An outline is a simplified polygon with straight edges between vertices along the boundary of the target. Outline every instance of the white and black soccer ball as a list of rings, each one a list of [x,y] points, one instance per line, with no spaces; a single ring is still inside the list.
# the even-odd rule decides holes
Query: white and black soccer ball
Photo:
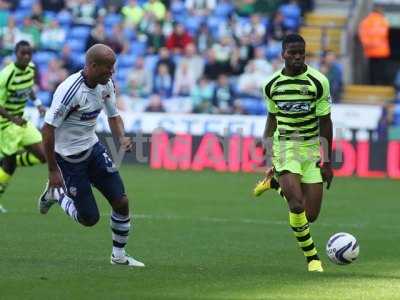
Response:
[[[334,263],[340,265],[344,265],[349,264],[356,260],[359,254],[359,245],[356,239],[353,235],[344,232],[340,232],[335,234],[331,236],[327,243],[326,248],[326,252],[330,260]]]

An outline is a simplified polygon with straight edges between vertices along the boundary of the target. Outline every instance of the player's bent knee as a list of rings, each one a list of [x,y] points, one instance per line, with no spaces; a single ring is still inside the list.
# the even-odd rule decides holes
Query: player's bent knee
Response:
[[[97,212],[97,214],[79,214],[78,219],[80,224],[81,224],[88,227],[95,226],[93,225],[97,224],[100,218],[100,216]]]
[[[119,212],[123,214],[125,213],[123,212],[129,210],[129,202],[127,196],[124,195],[123,197],[112,201],[112,208],[117,212]]]

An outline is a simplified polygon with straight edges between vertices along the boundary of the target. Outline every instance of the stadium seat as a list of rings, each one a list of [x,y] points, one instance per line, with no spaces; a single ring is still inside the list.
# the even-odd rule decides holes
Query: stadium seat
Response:
[[[255,115],[266,115],[267,110],[266,109],[265,103],[261,99],[249,98],[240,98],[239,101],[240,105],[244,110],[246,114]]]
[[[83,67],[85,63],[85,53],[79,52],[70,52],[72,53],[72,57],[74,57],[74,66],[77,68],[83,68]]]
[[[395,97],[395,89],[391,86],[384,86],[362,85],[345,85],[344,92],[342,98],[342,102],[348,103],[369,104],[377,104],[382,105],[394,99]]]
[[[49,91],[39,90],[36,94],[37,98],[38,98],[42,101],[43,105],[48,106],[50,106],[51,102],[51,93]],[[32,103],[32,101],[28,101],[31,103]]]
[[[18,8],[21,9],[31,9],[33,5],[36,1],[34,0],[20,0],[20,2]]]
[[[155,68],[158,61],[158,55],[146,55],[145,60],[145,69],[150,70],[151,73],[153,74],[155,72]]]
[[[82,41],[86,40],[90,33],[90,27],[82,26],[74,26],[76,27],[72,27],[68,35],[69,38],[74,39],[79,39]]]
[[[147,48],[147,44],[144,42],[143,42],[136,41],[131,44],[130,54],[137,55],[135,56],[144,55],[146,52]]]
[[[126,68],[119,67],[116,74],[116,79],[120,84],[120,86],[124,86],[127,82],[128,77],[129,73],[132,69],[131,67],[124,67]]]
[[[234,9],[233,5],[227,2],[221,2],[223,3],[218,3],[216,7],[213,12],[213,15],[219,17],[223,18],[227,18],[233,11]]]
[[[76,52],[77,52],[81,53],[85,51],[85,47],[86,45],[85,40],[75,39],[68,39],[67,42],[68,45],[71,49],[71,51]]]
[[[136,55],[130,54],[122,54],[118,56],[117,60],[118,68],[132,68],[134,64],[136,59]]]
[[[30,16],[31,12],[31,10],[29,9],[17,9],[13,14],[15,21],[17,25],[22,25],[23,21],[24,18]]]
[[[72,15],[66,10],[61,10],[57,15],[57,19],[62,27],[69,27],[71,25],[72,21]]]
[[[46,51],[39,51],[33,54],[33,59],[34,63],[40,66],[41,65],[47,65],[50,60],[56,58],[57,58],[57,56],[54,52]]]
[[[121,22],[122,20],[122,16],[119,14],[108,14],[107,16],[106,14],[104,21],[104,25],[105,27],[109,27],[111,28],[115,25]]]

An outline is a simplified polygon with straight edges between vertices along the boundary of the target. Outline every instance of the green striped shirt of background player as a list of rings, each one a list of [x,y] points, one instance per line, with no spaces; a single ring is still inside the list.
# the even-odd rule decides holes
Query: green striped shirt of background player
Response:
[[[264,87],[264,92],[267,102],[269,113],[264,134],[264,138],[266,142],[268,155],[272,155],[272,149],[284,149],[277,155],[286,155],[290,161],[289,151],[308,149],[317,151],[316,157],[319,153],[319,138],[325,139],[326,144],[321,172],[316,174],[330,185],[333,175],[331,166],[332,126],[330,115],[330,105],[329,82],[323,74],[305,64],[305,41],[299,34],[290,34],[284,38],[282,45],[282,56],[285,62],[285,67],[270,78]],[[315,246],[310,233],[309,222],[315,221],[319,214],[322,198],[322,182],[308,183],[302,183],[303,174],[299,175],[288,169],[283,168],[277,175],[277,180],[271,181],[271,187],[282,191],[280,195],[284,195],[289,207],[289,223],[302,250],[307,260],[309,271],[323,271]],[[292,148],[296,142],[298,148]],[[279,147],[283,142],[285,147]]]
[[[29,43],[25,41],[19,41],[15,47],[16,61],[7,65],[0,73],[0,149],[2,156],[0,171],[0,196],[3,194],[10,179],[14,172],[17,165],[24,166],[29,166],[45,162],[44,152],[42,147],[40,134],[32,124],[23,119],[23,115],[26,104],[28,100],[33,100],[41,115],[45,114],[45,109],[42,105],[40,100],[37,99],[33,89],[35,83],[36,69],[31,61],[32,57],[32,49]],[[11,143],[15,149],[10,152],[6,145],[10,145]],[[29,138],[29,133],[33,133],[34,138]],[[0,212],[5,211],[0,205]]]

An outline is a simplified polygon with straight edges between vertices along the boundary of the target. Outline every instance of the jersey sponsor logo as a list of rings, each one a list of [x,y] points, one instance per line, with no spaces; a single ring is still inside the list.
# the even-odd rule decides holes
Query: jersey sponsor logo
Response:
[[[81,121],[85,121],[90,120],[97,118],[97,117],[101,111],[101,109],[95,111],[82,113],[82,114],[80,118]]]
[[[306,102],[298,102],[290,101],[287,101],[283,102],[278,102],[277,105],[280,110],[286,112],[294,113],[303,112],[309,112],[311,108],[310,105],[310,103]]]

